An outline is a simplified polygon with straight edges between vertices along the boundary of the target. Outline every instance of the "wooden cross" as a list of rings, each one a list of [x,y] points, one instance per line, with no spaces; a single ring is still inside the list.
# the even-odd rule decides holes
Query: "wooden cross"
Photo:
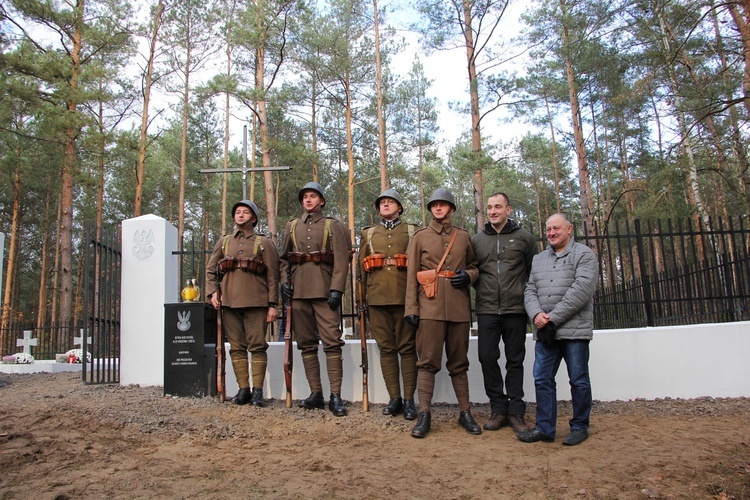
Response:
[[[224,173],[241,172],[243,176],[243,191],[242,200],[247,199],[247,173],[251,172],[274,171],[291,170],[291,166],[264,167],[248,168],[247,163],[247,124],[243,128],[243,166],[240,168],[230,168],[208,169],[199,169],[199,173]]]
[[[32,339],[31,337],[34,331],[28,330],[24,330],[23,333],[23,339],[16,339],[16,346],[23,346],[23,352],[30,355],[32,346],[38,346],[38,339]]]

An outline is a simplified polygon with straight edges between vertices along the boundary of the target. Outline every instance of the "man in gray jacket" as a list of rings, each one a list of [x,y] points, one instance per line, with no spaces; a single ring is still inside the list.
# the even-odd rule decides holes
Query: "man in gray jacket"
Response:
[[[566,216],[558,213],[551,216],[546,222],[546,234],[549,247],[534,257],[530,276],[525,291],[525,308],[534,325],[535,344],[535,360],[533,370],[537,404],[535,429],[517,434],[518,438],[525,442],[554,442],[557,416],[557,402],[555,377],[561,361],[565,359],[571,388],[573,415],[569,422],[571,432],[563,441],[564,445],[577,445],[587,439],[592,396],[588,367],[589,353],[589,343],[593,336],[593,296],[597,287],[598,269],[596,254],[588,247],[573,240],[573,225]]]
[[[485,430],[494,431],[510,424],[516,433],[528,430],[524,420],[526,409],[523,390],[525,347],[528,320],[524,306],[524,289],[528,280],[533,258],[537,251],[534,236],[509,217],[512,209],[506,193],[497,192],[488,197],[487,208],[488,221],[483,229],[472,237],[472,244],[479,263],[479,280],[475,283],[476,295],[475,310],[478,321],[478,357],[481,365],[485,390],[490,402],[491,415],[484,425]],[[503,343],[506,362],[506,374],[505,381],[499,364],[501,339]]]

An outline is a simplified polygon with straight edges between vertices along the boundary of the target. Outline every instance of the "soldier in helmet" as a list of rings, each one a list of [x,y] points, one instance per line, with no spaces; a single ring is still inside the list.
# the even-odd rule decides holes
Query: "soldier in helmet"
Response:
[[[324,216],[323,211],[326,202],[323,188],[317,182],[309,182],[299,191],[298,198],[304,210],[304,215],[287,223],[285,230],[285,238],[280,256],[282,277],[291,276],[291,284],[283,283],[281,289],[283,296],[292,300],[292,329],[302,356],[306,377],[311,390],[311,395],[300,403],[301,407],[309,409],[323,409],[325,405],[322,388],[318,355],[318,342],[322,341],[330,387],[329,410],[336,416],[345,416],[347,411],[340,394],[343,376],[342,351],[343,342],[340,326],[340,306],[349,270],[351,240],[347,229],[338,219]]]
[[[469,287],[478,277],[477,262],[468,232],[453,225],[451,215],[456,209],[454,197],[448,189],[440,188],[433,192],[426,205],[433,218],[428,226],[417,231],[409,247],[405,312],[407,321],[417,328],[416,345],[419,359],[417,363],[418,370],[417,389],[419,400],[418,420],[411,433],[414,438],[424,438],[430,430],[431,418],[430,407],[434,389],[435,375],[441,368],[443,347],[447,355],[446,368],[449,373],[458,403],[460,412],[458,422],[470,434],[481,434],[481,429],[472,416],[469,396],[468,367],[469,332],[471,317]]]
[[[418,416],[414,401],[417,374],[416,365],[417,357],[415,343],[416,329],[405,320],[404,313],[404,301],[405,297],[407,248],[416,230],[416,226],[402,222],[400,216],[403,211],[401,196],[394,189],[387,189],[380,194],[374,204],[382,219],[378,225],[364,229],[361,234],[359,255],[360,275],[364,285],[370,328],[379,347],[381,368],[390,399],[388,404],[383,410],[384,415],[396,416],[402,412],[406,420],[414,420]],[[402,397],[399,378],[403,378],[404,390]]]
[[[278,316],[277,302],[279,290],[279,259],[275,244],[268,237],[255,231],[258,220],[258,208],[251,200],[243,200],[233,205],[232,212],[235,228],[231,234],[222,236],[215,246],[206,268],[207,283],[206,294],[215,308],[219,306],[219,290],[221,294],[221,305],[226,334],[230,344],[230,357],[239,389],[237,394],[232,400],[235,404],[242,405],[249,403],[256,406],[265,406],[262,389],[267,365],[267,343],[265,337],[266,324],[274,322]],[[250,373],[247,352],[251,352],[252,366],[252,392],[250,388]]]

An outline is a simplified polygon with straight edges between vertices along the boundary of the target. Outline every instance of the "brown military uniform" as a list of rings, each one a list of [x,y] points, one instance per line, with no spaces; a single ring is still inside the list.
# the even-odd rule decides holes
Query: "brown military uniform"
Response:
[[[208,298],[221,287],[222,311],[225,329],[230,345],[230,356],[239,388],[249,387],[249,376],[247,352],[251,352],[252,359],[253,387],[262,387],[267,364],[267,352],[268,345],[265,339],[266,319],[269,306],[276,307],[279,290],[279,257],[275,246],[268,236],[255,233],[254,228],[234,230],[229,237],[228,245],[224,244],[226,236],[219,239],[214,248],[206,269],[206,294]],[[256,258],[261,259],[267,268],[265,275],[260,275],[238,269],[229,271],[220,278],[217,267],[219,262],[228,255],[237,259]],[[257,255],[253,255],[256,249],[256,241],[260,237],[260,245],[257,249]]]
[[[434,387],[434,375],[441,369],[443,345],[447,356],[446,368],[449,372],[461,411],[470,409],[467,372],[469,364],[468,355],[469,332],[471,317],[469,287],[455,289],[447,278],[438,277],[437,296],[433,299],[427,298],[417,280],[417,271],[436,269],[455,231],[459,231],[454,244],[440,271],[453,271],[464,270],[469,276],[473,284],[478,278],[477,260],[472,247],[469,233],[461,228],[454,227],[450,221],[440,222],[433,220],[430,224],[416,233],[409,248],[405,310],[405,315],[418,315],[420,320],[416,336],[416,344],[418,355],[418,388],[420,413],[429,411]]]
[[[362,230],[360,242],[359,264],[367,301],[370,328],[379,347],[381,369],[390,398],[401,397],[400,382],[402,376],[404,384],[404,399],[413,400],[416,387],[416,363],[417,359],[415,339],[416,329],[407,323],[404,316],[404,307],[406,283],[406,270],[397,268],[392,261],[396,254],[406,254],[410,238],[416,231],[416,226],[402,223],[391,229],[386,229],[382,224]],[[387,260],[382,268],[363,273],[362,262],[371,254],[383,254]],[[399,368],[399,354],[402,360]]]
[[[347,229],[338,219],[325,217],[321,211],[310,214],[306,213],[295,221],[288,222],[285,229],[285,237],[280,257],[281,276],[286,279],[290,270],[294,292],[292,304],[292,330],[301,351],[307,379],[313,392],[322,392],[322,386],[319,373],[318,350],[318,337],[322,342],[326,357],[328,374],[332,393],[339,393],[343,376],[341,353],[344,342],[341,338],[340,313],[329,309],[327,300],[330,290],[344,292],[348,276],[351,242]],[[333,251],[333,264],[309,261],[299,264],[290,263],[289,252],[300,252],[307,255],[324,250]],[[330,221],[325,242],[326,221]],[[292,226],[295,226],[293,236],[291,232]]]

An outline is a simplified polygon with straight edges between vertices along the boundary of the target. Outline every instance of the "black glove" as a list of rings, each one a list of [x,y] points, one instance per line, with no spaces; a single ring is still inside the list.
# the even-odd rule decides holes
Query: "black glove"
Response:
[[[281,283],[281,295],[285,298],[290,300],[293,296],[293,285],[287,283],[283,283],[282,285]]]
[[[407,322],[408,323],[412,326],[416,328],[419,326],[419,316],[417,315],[407,315],[405,318]]]
[[[556,342],[555,338],[556,332],[556,325],[550,321],[544,327],[537,329],[537,341],[541,342],[549,347],[553,347]]]
[[[463,270],[456,271],[456,274],[449,279],[454,288],[463,288],[469,286],[471,282],[470,276]]]
[[[342,293],[335,290],[330,290],[328,298],[328,305],[331,310],[337,310],[340,308],[342,300]]]

